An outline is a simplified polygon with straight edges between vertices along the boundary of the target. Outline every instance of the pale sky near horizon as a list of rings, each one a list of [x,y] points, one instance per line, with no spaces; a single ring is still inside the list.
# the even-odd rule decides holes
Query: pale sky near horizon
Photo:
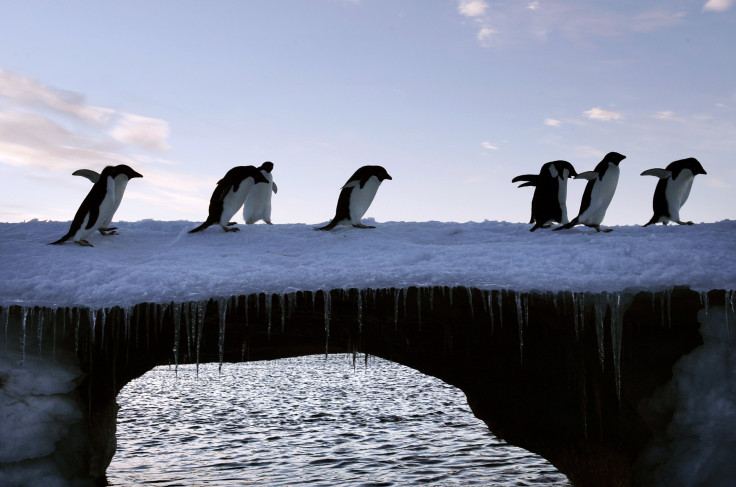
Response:
[[[145,176],[131,182],[114,220],[204,220],[214,184],[232,167],[272,161],[279,192],[273,198],[273,223],[319,223],[332,218],[340,187],[357,168],[370,163],[384,166],[394,179],[384,182],[366,216],[381,221],[528,221],[533,190],[510,183],[515,175],[538,172],[543,162],[566,159],[580,172],[592,169],[609,150],[624,153],[619,184],[603,225],[644,224],[649,218],[656,178],[638,176],[642,171],[686,157],[697,157],[709,174],[698,176],[680,217],[700,223],[736,218],[736,0],[615,1],[365,0],[76,1],[0,0],[0,221],[71,220],[92,183],[70,173],[125,162]],[[567,205],[570,219],[577,214],[585,180],[570,180]]]

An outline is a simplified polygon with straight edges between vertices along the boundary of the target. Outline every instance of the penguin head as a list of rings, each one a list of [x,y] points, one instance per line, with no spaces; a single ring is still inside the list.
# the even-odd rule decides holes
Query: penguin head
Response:
[[[274,165],[272,162],[268,161],[265,161],[259,168],[260,170],[264,170],[269,173],[273,171]]]
[[[392,180],[392,178],[382,166],[373,166],[374,170],[374,174],[372,174],[380,180],[378,181],[382,181],[388,179],[388,180]]]
[[[627,157],[617,152],[609,152],[604,158],[602,162],[612,163],[613,164],[618,166],[621,161]]]
[[[577,176],[577,173],[571,163],[563,160],[558,160],[550,163],[550,172],[552,176],[560,179],[564,179],[571,178]],[[552,168],[554,168],[554,172],[553,174]]]
[[[680,172],[684,169],[688,169],[692,172],[693,176],[700,174],[707,174],[701,164],[697,159],[691,157],[689,158],[683,159],[675,161],[669,164],[666,169],[672,172],[674,178],[676,179]]]
[[[134,170],[129,166],[124,164],[120,164],[111,168],[112,170],[110,174],[113,178],[119,175],[125,175],[128,179],[139,178],[144,177],[139,173]]]

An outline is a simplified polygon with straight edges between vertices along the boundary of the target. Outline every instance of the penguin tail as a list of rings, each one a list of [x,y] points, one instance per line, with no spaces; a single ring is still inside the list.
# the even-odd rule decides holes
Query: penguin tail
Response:
[[[566,224],[557,227],[552,230],[555,231],[566,229],[569,229],[573,227],[578,224],[578,219],[577,217],[573,219],[573,220]]]
[[[204,222],[204,223],[197,227],[189,231],[188,233],[196,233],[201,231],[207,228],[213,224],[213,223],[215,223],[208,220]]]
[[[322,227],[316,227],[315,230],[329,231],[330,230],[334,228],[337,224],[338,223],[337,218],[335,218],[326,225]]]
[[[68,240],[71,236],[71,233],[68,233],[62,237],[58,240],[50,243],[47,245],[57,245],[62,244]]]
[[[647,223],[642,226],[645,227],[646,227],[653,224],[656,224],[658,219],[655,214]]]

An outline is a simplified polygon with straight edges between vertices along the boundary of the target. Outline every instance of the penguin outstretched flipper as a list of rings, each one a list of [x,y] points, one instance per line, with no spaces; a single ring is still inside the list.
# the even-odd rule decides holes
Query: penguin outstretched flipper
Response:
[[[361,223],[361,219],[372,202],[381,183],[386,179],[391,180],[393,179],[382,166],[363,166],[356,171],[341,189],[337,205],[335,217],[325,226],[315,228],[315,230],[332,230],[336,225],[349,224],[356,228],[376,228]]]
[[[532,200],[530,223],[534,224],[529,232],[533,232],[540,228],[548,228],[553,222],[568,223],[566,206],[567,186],[567,179],[578,174],[569,162],[561,160],[557,160],[543,164],[538,174],[526,174],[518,176],[512,179],[512,183],[523,182],[519,187],[535,187]]]
[[[73,171],[72,175],[84,177],[88,179],[94,184],[99,180],[100,175],[96,171],[87,169],[79,169],[81,170]]]
[[[103,236],[117,235],[117,227],[110,226],[112,219],[120,204],[129,180],[138,177],[142,178],[143,176],[125,164],[114,166],[115,169],[113,181],[115,186],[115,200],[113,208],[110,213],[97,229]],[[71,174],[84,177],[90,180],[93,184],[98,182],[100,178],[100,174],[93,170],[87,169],[80,169]]]
[[[653,200],[653,216],[644,226],[660,223],[667,225],[670,221],[682,225],[692,225],[693,221],[682,221],[678,213],[688,198],[695,176],[699,174],[708,174],[697,159],[691,157],[672,162],[665,169],[657,168],[649,169],[642,172],[641,176],[654,176],[659,178],[655,190]]]

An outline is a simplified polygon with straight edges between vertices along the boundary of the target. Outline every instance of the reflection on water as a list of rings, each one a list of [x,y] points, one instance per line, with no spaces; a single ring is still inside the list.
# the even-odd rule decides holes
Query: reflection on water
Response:
[[[194,366],[160,367],[129,383],[119,395],[118,450],[107,472],[110,485],[211,486],[256,485],[265,486],[469,486],[569,485],[566,478],[540,457],[500,442],[470,411],[463,392],[438,380],[392,362],[371,358],[366,365],[362,357],[354,361],[350,355],[304,357],[242,364],[224,364],[220,374],[217,364],[200,365],[198,377]]]

